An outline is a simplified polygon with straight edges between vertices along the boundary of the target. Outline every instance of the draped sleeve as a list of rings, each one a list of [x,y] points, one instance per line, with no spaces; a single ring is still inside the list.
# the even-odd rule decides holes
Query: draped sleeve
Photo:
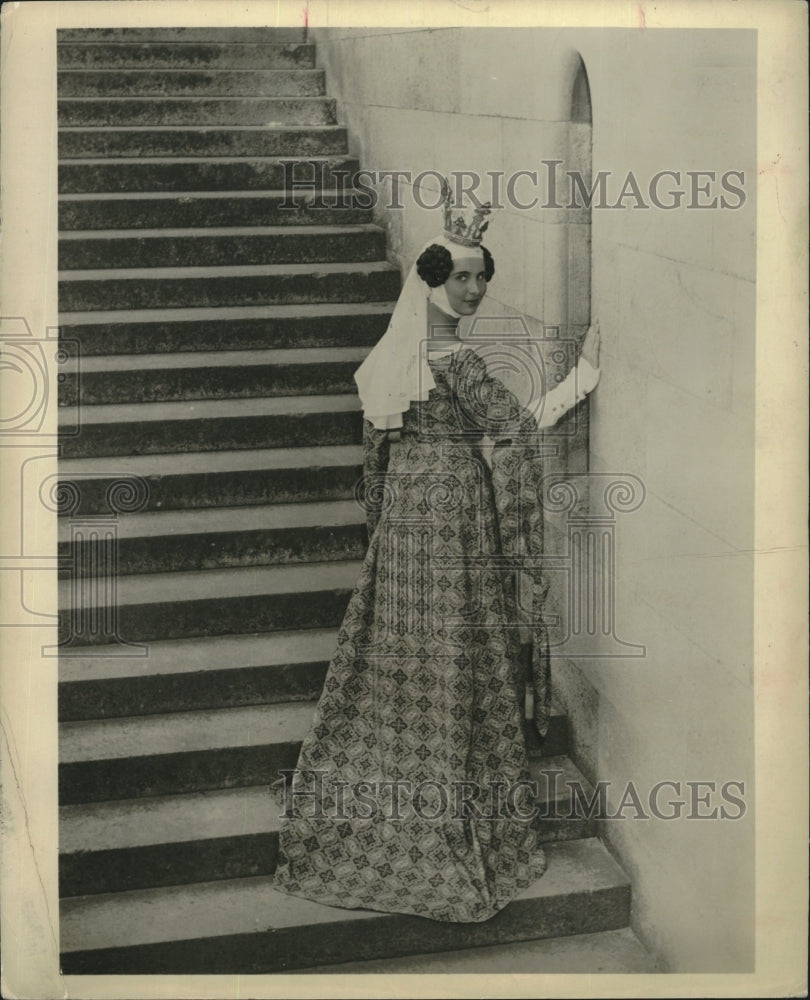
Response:
[[[530,671],[528,682],[531,689],[534,726],[540,736],[544,738],[548,730],[551,708],[550,659],[549,638],[544,613],[549,586],[543,570],[543,553],[544,518],[542,489],[543,469],[539,440],[536,436],[498,441],[492,453],[491,468],[493,491],[498,520],[502,552],[516,562],[515,574],[521,578],[521,611],[530,632]]]
[[[553,427],[562,416],[585,398],[596,387],[601,372],[582,357],[562,382],[550,388],[546,387],[542,397],[531,401],[530,408],[525,407],[500,379],[490,374],[483,359],[470,349],[464,359],[459,387],[462,401],[480,430],[496,442],[507,441],[516,435],[524,437],[528,434]]]
[[[538,420],[538,426],[542,429],[553,426],[562,416],[588,395],[595,387],[599,380],[600,372],[585,359],[581,357],[563,381],[545,393],[542,411]]]
[[[550,657],[548,631],[542,614],[549,587],[542,570],[544,517],[543,513],[541,439],[536,418],[498,378],[489,374],[483,359],[471,352],[472,356],[464,366],[464,407],[481,416],[481,430],[495,441],[491,462],[492,483],[503,555],[512,558],[529,580],[531,603],[528,623],[531,635],[529,683],[532,695],[534,727],[542,738],[547,734],[551,708]]]
[[[504,384],[500,379],[490,374],[484,361],[474,350],[467,350],[460,368],[457,391],[468,422],[474,430],[478,430],[498,443],[507,443],[515,436],[533,435],[537,430],[537,423],[533,415]]]
[[[384,497],[384,482],[390,455],[389,431],[375,428],[369,420],[363,420],[363,503],[366,513],[366,520],[368,539],[371,540],[380,518]]]

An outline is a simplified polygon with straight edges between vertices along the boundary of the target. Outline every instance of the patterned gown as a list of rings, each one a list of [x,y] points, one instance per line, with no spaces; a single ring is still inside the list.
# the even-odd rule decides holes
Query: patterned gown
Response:
[[[370,544],[341,628],[312,726],[286,790],[286,817],[282,820],[276,888],[334,906],[413,914],[444,921],[471,922],[488,919],[543,873],[545,860],[532,819],[523,723],[526,676],[519,664],[516,560],[531,563],[535,608],[541,604],[546,586],[535,565],[542,548],[542,510],[538,492],[541,470],[535,454],[538,433],[533,419],[471,349],[463,348],[430,363],[436,385],[426,402],[413,404],[405,415],[399,444],[390,449],[387,434],[365,423],[365,471],[361,498],[368,512]],[[536,726],[543,735],[549,719],[548,636],[534,611],[532,668]],[[496,441],[489,467],[481,450],[484,433]]]

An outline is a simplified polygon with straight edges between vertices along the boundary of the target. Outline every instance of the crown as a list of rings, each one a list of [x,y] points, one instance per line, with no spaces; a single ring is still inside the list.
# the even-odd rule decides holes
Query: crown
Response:
[[[448,239],[461,245],[469,247],[478,247],[489,224],[485,217],[491,213],[491,206],[490,202],[475,208],[471,215],[468,209],[460,209],[453,206],[450,186],[446,178],[442,177],[441,191],[443,199],[444,221],[444,233]]]

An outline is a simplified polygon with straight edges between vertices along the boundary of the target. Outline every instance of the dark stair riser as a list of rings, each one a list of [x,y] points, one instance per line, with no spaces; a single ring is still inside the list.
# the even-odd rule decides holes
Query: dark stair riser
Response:
[[[295,768],[301,743],[291,742],[155,755],[113,759],[59,765],[59,803],[64,805],[166,795],[184,792],[235,788],[264,784],[268,786],[277,779],[280,770]]]
[[[60,130],[58,134],[59,161],[75,158],[156,157],[286,157],[305,158],[347,154],[347,135],[344,127],[302,129],[288,128],[266,129],[215,129],[113,130],[83,129],[72,131]]]
[[[153,454],[179,454],[191,451],[212,451],[286,447],[303,447],[334,444],[359,444],[361,440],[362,419],[359,411],[236,417],[219,417],[110,424],[92,424],[92,408],[80,409],[81,430],[77,437],[64,437],[61,443],[63,458]]]
[[[76,343],[80,355],[140,354],[197,351],[373,346],[385,332],[390,318],[390,311],[368,313],[330,314],[326,311],[323,315],[275,317],[271,315],[253,319],[230,318],[227,313],[218,318],[195,321],[166,318],[158,322],[119,322],[89,324],[64,324],[61,329],[62,339]]]
[[[224,708],[231,708],[317,699],[321,692],[329,663],[324,660],[319,662],[272,665],[172,674],[164,674],[75,682],[59,682],[59,721],[77,721]],[[69,655],[62,659],[69,664]]]
[[[61,855],[59,861],[60,897],[96,894],[273,874],[276,868],[278,852],[278,834],[274,832],[221,838]],[[550,807],[542,807],[549,818],[537,818],[537,828],[542,843],[588,838],[595,835],[595,821],[591,819],[552,817]]]
[[[249,747],[232,747],[146,756],[105,759],[59,765],[59,800],[62,805],[98,802],[263,785],[268,786],[277,779],[279,770],[295,768],[301,748],[300,740]],[[564,755],[567,747],[567,726],[564,716],[553,716],[548,735],[536,756],[551,757]],[[559,791],[567,794],[562,782]]]
[[[312,202],[297,194],[286,199],[284,195],[259,197],[253,196],[230,198],[225,194],[214,197],[197,196],[152,198],[148,197],[109,200],[102,197],[84,200],[61,200],[59,204],[59,226],[62,231],[88,230],[266,226],[314,226],[367,224],[372,222],[371,209],[355,207],[351,193],[342,198],[326,190],[322,200]]]
[[[179,510],[281,503],[308,502],[351,499],[355,494],[355,487],[362,474],[362,466],[345,465],[316,468],[249,469],[232,472],[192,473],[142,477],[146,485],[147,499],[141,511]],[[109,506],[108,491],[117,478],[112,461],[109,478],[72,478],[66,474],[61,479],[74,485],[80,499],[74,514],[80,516],[116,513]]]
[[[233,530],[206,534],[158,535],[150,538],[118,539],[116,543],[118,572],[123,575],[322,562],[362,559],[365,554],[367,537],[364,524],[240,531],[236,516]],[[59,577],[71,576],[68,560],[75,561],[77,577],[98,572],[94,559],[99,543],[86,542],[80,543],[61,542],[58,549],[61,566]]]
[[[57,69],[144,69],[177,68],[268,69],[315,68],[315,48],[313,44],[280,43],[242,44],[234,45],[228,42],[200,43],[177,43],[155,40],[133,44],[119,42],[95,43],[64,41],[57,46]]]
[[[280,972],[375,957],[392,957],[420,953],[433,953],[627,927],[630,913],[630,886],[622,884],[579,894],[515,901],[489,920],[479,923],[454,924],[397,914],[353,920],[349,911],[345,920],[328,924],[329,934],[319,925],[308,932],[300,927],[193,940],[129,946],[63,954],[60,961],[64,974],[207,974]]]
[[[385,234],[360,230],[355,232],[319,233],[290,233],[222,235],[191,235],[156,237],[96,238],[61,240],[59,248],[59,269],[82,269],[221,266],[224,261],[230,266],[381,261],[385,259]]]
[[[231,98],[202,97],[198,98],[146,98],[137,99],[117,98],[110,100],[103,98],[63,98],[58,103],[58,127],[126,127],[194,125],[204,126],[277,125],[331,125],[336,123],[334,99],[322,97],[300,98],[235,97]]]
[[[296,157],[217,161],[198,160],[123,162],[112,160],[105,162],[62,161],[58,169],[59,194],[80,193],[167,192],[265,190],[295,191],[309,189],[302,186],[316,182],[325,190],[338,191],[351,188],[353,179],[360,169],[355,158],[335,156],[328,159],[316,160]]]
[[[85,70],[63,71],[57,75],[57,92],[59,98],[84,97],[132,97],[233,96],[240,95],[258,97],[316,97],[325,95],[324,71],[320,70],[206,70],[158,70],[112,71]]]
[[[125,641],[146,643],[163,639],[186,638],[286,630],[336,627],[340,625],[351,595],[351,590],[332,589],[308,593],[258,594],[247,596],[184,600],[180,595],[170,601],[119,607],[116,614],[118,635]],[[62,609],[59,616],[61,641],[84,645],[109,646],[114,638],[97,624],[104,616],[98,608],[95,614],[74,615],[67,609]]]
[[[265,833],[226,838],[191,841],[117,850],[90,851],[59,856],[59,886],[60,898],[82,895],[104,893],[243,877],[273,874],[277,863],[278,833]]]
[[[65,381],[59,384],[59,405],[91,404],[138,403],[170,401],[227,399],[350,393],[357,392],[353,376],[361,362],[325,362],[321,364],[228,366],[220,369],[206,368],[156,370],[66,373]]]

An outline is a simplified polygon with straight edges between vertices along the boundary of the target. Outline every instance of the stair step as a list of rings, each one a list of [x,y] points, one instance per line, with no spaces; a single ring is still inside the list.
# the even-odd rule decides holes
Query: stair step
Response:
[[[57,69],[149,69],[200,68],[248,69],[315,68],[315,45],[298,42],[255,43],[246,42],[235,45],[230,41],[164,41],[154,37],[146,41],[60,41],[57,47]]]
[[[224,568],[330,562],[363,559],[367,546],[365,515],[355,499],[305,504],[286,504],[131,514],[117,524],[116,571],[126,575],[183,572]],[[80,536],[74,543],[69,542],[71,523],[62,518],[58,553],[63,564],[59,576],[68,577],[71,571],[66,560],[71,559],[79,574],[99,572],[92,551],[99,543],[87,540],[87,527],[83,524]]]
[[[301,158],[347,154],[347,132],[344,126],[295,126],[271,128],[264,126],[250,126],[210,128],[170,126],[162,127],[153,126],[122,128],[60,128],[58,132],[58,153],[60,161],[88,157],[190,157],[230,156],[257,157],[282,156]]]
[[[224,262],[231,266],[318,263],[370,262],[385,260],[385,233],[374,225],[351,226],[299,226],[212,228],[67,232],[62,234],[59,241],[59,266],[61,270],[75,269],[189,267],[215,266]]]
[[[206,452],[117,458],[112,463],[108,457],[62,460],[59,465],[60,481],[71,483],[79,497],[78,505],[71,512],[80,516],[110,512],[109,492],[122,477],[138,476],[145,482],[143,510],[187,510],[271,503],[300,503],[351,498],[362,472],[362,452],[360,446],[346,446],[263,449],[240,451]]]
[[[367,224],[372,222],[371,208],[355,207],[354,192],[346,191],[345,196],[333,191],[287,194],[283,191],[217,191],[211,192],[177,192],[59,195],[59,231],[84,230],[187,228],[192,227],[296,226],[311,225],[315,226]]]
[[[109,127],[193,125],[197,126],[280,125],[330,125],[335,123],[335,99],[324,97],[263,97],[241,96],[219,97],[197,96],[171,97],[105,97],[60,98],[57,111],[59,127]]]
[[[305,29],[301,27],[179,27],[71,28],[57,28],[57,44],[61,46],[69,42],[142,44],[155,42],[164,43],[170,42],[179,43],[221,42],[236,45],[247,43],[297,44],[305,41]]]
[[[81,356],[117,354],[139,354],[226,350],[230,349],[307,348],[372,345],[385,333],[395,303],[326,303],[209,309],[176,309],[167,315],[166,310],[129,310],[80,313],[60,312],[60,332],[62,339],[77,343]]]
[[[154,70],[142,69],[113,71],[107,70],[68,70],[60,68],[57,79],[57,91],[59,98],[92,96],[107,97],[117,96],[134,97],[223,96],[241,95],[263,97],[290,97],[323,96],[325,92],[324,70],[314,69],[172,70],[166,69]]]
[[[328,664],[336,648],[337,632],[336,628],[317,628],[304,630],[153,641],[137,655],[127,655],[119,647],[77,646],[64,651],[60,663],[59,704],[60,721],[69,722],[266,704],[315,699],[320,695]],[[567,738],[564,720],[555,717],[552,734],[544,744],[527,724],[526,741],[533,752],[539,752],[546,744],[564,750]]]
[[[277,778],[280,769],[295,767],[302,740],[312,720],[314,702],[294,703],[179,713],[97,721],[62,723],[60,732],[59,800],[62,805],[167,795],[263,784],[266,788]]]
[[[70,429],[79,424],[79,433],[74,437],[62,436],[61,445],[63,458],[180,453],[191,451],[241,450],[251,448],[288,447],[359,444],[362,436],[362,416],[358,398],[350,394],[320,396],[297,396],[251,399],[111,405],[75,408],[60,407],[59,424]]]
[[[199,755],[206,755],[209,762],[224,761],[227,756],[258,748],[281,760],[297,760],[298,748],[312,721],[316,702],[306,701],[120,718],[63,723],[60,727],[60,802],[102,801],[133,797],[145,797],[173,792],[232,787],[262,783],[268,785],[277,778],[274,767],[249,780],[247,773],[206,773],[200,767]],[[101,781],[86,781],[92,771]],[[85,775],[86,787],[76,779]],[[141,780],[136,780],[136,771],[141,771]]]
[[[338,301],[387,301],[398,294],[401,283],[399,270],[387,262],[372,261],[355,263],[296,264],[82,270],[67,270],[59,273],[59,307],[67,311],[107,310],[112,304],[131,309],[161,308],[210,307]]]
[[[65,897],[272,874],[276,867],[281,804],[266,785],[152,798],[65,806],[60,807],[60,896]],[[567,782],[578,783],[590,796],[591,788],[567,756],[534,758],[530,774],[537,785],[538,828],[543,842],[578,839],[594,835],[595,822],[580,815]]]
[[[497,945],[492,945],[447,952],[387,959],[380,959],[307,968],[306,975],[321,974],[361,975],[382,974],[390,976],[424,975],[443,976],[450,974],[495,976],[577,974],[602,975],[615,973],[638,974],[661,972],[654,960],[629,927],[619,929]]]
[[[59,801],[64,805],[176,794],[263,784],[267,786],[277,778],[279,769],[295,767],[303,740],[311,724],[316,703],[312,701],[291,702],[65,722],[60,725]],[[567,750],[567,717],[554,711],[545,741],[526,739],[531,755],[545,758],[563,755]]]
[[[59,386],[59,405],[74,405],[79,401],[84,405],[192,400],[336,394],[356,392],[355,373],[368,352],[367,348],[348,347],[300,350],[262,351],[230,351],[145,355],[121,355],[81,359],[63,373],[65,377]]]
[[[59,714],[61,722],[222,708],[316,699],[320,695],[328,664],[336,648],[337,628],[183,639],[149,643],[146,656],[104,655],[104,647],[74,648],[62,656],[59,667]]]
[[[328,190],[339,190],[352,187],[352,179],[360,169],[356,158],[343,156],[311,156],[302,160],[280,157],[247,157],[225,156],[201,158],[176,156],[172,157],[140,159],[136,157],[75,159],[62,161],[58,167],[59,193],[181,192],[228,190],[294,190],[293,183],[303,185],[317,180],[319,187]]]
[[[630,887],[625,875],[598,839],[590,838],[547,845],[548,869],[544,876],[494,917],[481,923],[446,923],[411,916],[329,907],[276,892],[269,876],[219,881],[181,887],[150,889],[105,896],[78,897],[61,902],[61,962],[64,974],[172,974],[253,973],[290,970],[333,962],[442,951],[625,927],[629,920]]]
[[[60,633],[63,644],[100,646],[112,652],[117,635],[123,641],[145,643],[154,640],[286,630],[337,627],[341,622],[359,574],[359,561],[336,561],[324,563],[223,569],[155,574],[136,574],[116,578],[117,607],[111,611],[109,594],[100,591],[104,579],[95,588],[92,581],[60,581]],[[118,625],[115,634],[101,627],[114,616]]]

